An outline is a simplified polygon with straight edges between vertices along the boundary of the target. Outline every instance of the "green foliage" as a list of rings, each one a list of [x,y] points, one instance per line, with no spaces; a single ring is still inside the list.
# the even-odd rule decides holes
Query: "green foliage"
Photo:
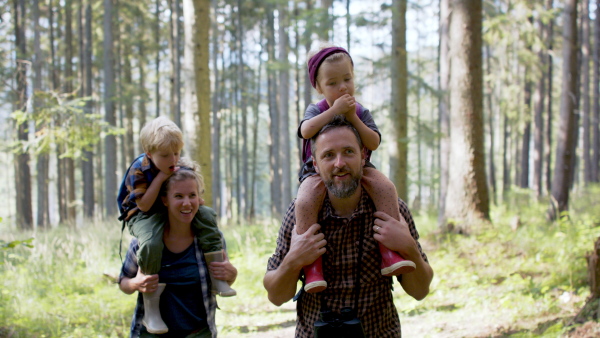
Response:
[[[404,315],[400,317],[417,317],[419,321],[431,320],[428,332],[450,332],[454,336],[513,336],[524,336],[520,333],[557,337],[568,329],[567,323],[583,304],[588,294],[586,253],[592,249],[595,239],[600,236],[600,211],[595,207],[600,201],[598,187],[593,187],[572,197],[575,202],[570,213],[554,223],[548,223],[544,216],[549,203],[545,200],[538,201],[529,191],[517,191],[509,196],[510,203],[493,208],[491,214],[493,225],[476,230],[469,236],[421,231],[422,241],[435,273],[430,295],[422,302],[414,301],[402,293],[394,293],[396,304]],[[422,336],[421,332],[411,334],[411,325],[405,325],[402,331],[409,336]],[[416,225],[433,220],[418,216]],[[520,225],[514,231],[510,226],[517,223],[517,217]]]
[[[111,126],[103,120],[102,115],[89,113],[89,108],[85,108],[90,104],[91,98],[78,98],[68,99],[66,94],[59,94],[52,92],[37,91],[34,95],[34,100],[36,107],[32,112],[16,111],[11,114],[12,118],[18,125],[32,121],[35,126],[36,130],[34,139],[23,141],[15,141],[8,147],[15,153],[27,152],[32,151],[36,154],[50,153],[52,145],[58,145],[65,149],[59,157],[63,157],[79,158],[84,151],[91,151],[104,135],[119,135],[124,133],[123,129]]]
[[[29,248],[33,248],[34,247],[32,243],[34,239],[33,237],[26,240],[16,240],[8,242],[4,241],[5,240],[0,240],[0,246],[3,250],[12,249],[20,245],[21,245],[25,246]]]

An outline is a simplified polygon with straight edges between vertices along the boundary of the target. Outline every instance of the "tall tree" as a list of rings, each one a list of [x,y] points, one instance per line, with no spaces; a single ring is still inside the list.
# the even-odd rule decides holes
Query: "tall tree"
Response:
[[[242,124],[241,126],[242,130],[240,135],[242,144],[241,159],[242,171],[240,179],[240,197],[238,204],[241,210],[243,219],[246,219],[249,213],[247,199],[248,186],[249,178],[247,169],[249,160],[248,147],[248,136],[247,132],[248,126],[248,106],[247,101],[249,94],[247,91],[248,86],[246,77],[245,76],[246,68],[244,56],[245,52],[244,38],[245,34],[244,27],[242,19],[243,3],[241,0],[237,0],[237,30],[238,56],[239,62],[237,69],[238,72],[237,77],[239,82],[240,102]]]
[[[581,111],[581,115],[583,115],[583,122],[582,126],[583,130],[583,151],[584,173],[584,180],[586,183],[593,182],[592,172],[591,141],[591,124],[590,95],[589,96],[590,82],[590,29],[589,6],[589,0],[582,0],[581,5],[581,29],[582,33],[581,42],[581,69],[582,75],[581,79],[582,83],[581,91],[581,98],[583,105]]]
[[[543,116],[544,108],[544,99],[546,96],[546,83],[547,79],[546,70],[547,53],[546,48],[542,46],[538,50],[537,54],[539,65],[538,79],[533,98],[533,104],[534,108],[533,115],[533,166],[533,183],[532,187],[537,196],[541,196],[543,192],[542,180],[543,174],[544,136],[544,120]],[[537,21],[539,38],[543,42],[547,34],[546,31],[546,25],[540,16]]]
[[[591,170],[591,174],[593,182],[600,182],[600,18],[600,0],[596,0],[596,5],[594,25],[593,73],[593,106],[592,129],[592,144],[593,154],[591,162],[592,167]]]
[[[104,17],[103,24],[104,40],[103,44],[104,76],[104,105],[105,121],[111,126],[116,127],[116,119],[114,99],[114,88],[115,84],[114,73],[113,40],[113,5],[112,0],[104,0]],[[105,156],[104,169],[105,178],[104,191],[105,217],[116,215],[117,211],[115,200],[117,185],[117,175],[116,171],[117,151],[116,137],[113,135],[106,135],[104,142],[104,152]]]
[[[272,217],[278,218],[282,213],[280,201],[281,199],[281,162],[279,147],[280,134],[279,119],[277,89],[277,82],[275,64],[276,66],[275,47],[275,28],[273,8],[270,5],[267,10],[267,49],[269,62],[267,66],[268,99],[269,105],[270,127],[269,153],[271,173],[271,207]]]
[[[155,111],[156,117],[160,116],[160,61],[161,42],[160,29],[160,15],[161,11],[160,6],[161,0],[155,0],[155,6],[154,39],[155,44],[156,48],[155,65],[156,80],[155,91]]]
[[[69,99],[74,98],[74,91],[75,89],[73,83],[74,79],[73,68],[74,46],[73,45],[73,5],[72,0],[65,0],[65,7],[65,78],[64,87]],[[70,226],[74,226],[75,216],[76,216],[75,195],[75,186],[74,161],[72,157],[67,157],[62,160],[64,161],[63,172],[65,178],[66,200],[66,219],[62,220],[67,222]]]
[[[453,85],[450,95],[451,135],[451,145],[450,160],[448,190],[446,201],[446,216],[449,221],[454,220],[460,228],[468,231],[470,226],[482,221],[489,220],[489,200],[485,169],[484,136],[483,101],[482,40],[482,0],[455,0],[452,6],[452,18],[450,23],[451,51],[451,64],[450,81]]]
[[[280,65],[279,78],[279,101],[280,123],[280,151],[282,179],[282,194],[280,202],[280,210],[284,211],[290,203],[292,195],[291,190],[291,158],[289,155],[291,152],[291,148],[289,128],[289,115],[290,67],[288,55],[289,53],[289,36],[287,30],[290,24],[288,2],[281,2],[278,9],[279,15],[279,61]]]
[[[547,117],[545,126],[544,149],[544,157],[546,178],[545,183],[546,192],[551,193],[552,177],[551,165],[552,159],[552,135],[553,113],[553,57],[554,21],[552,18],[548,24],[546,40],[548,48],[547,59],[547,74],[548,92],[546,97],[547,99]],[[553,0],[547,0],[545,9],[549,11],[553,9]]]
[[[49,225],[49,191],[48,187],[49,173],[48,171],[49,161],[48,149],[43,151],[37,157],[36,169],[37,173],[37,227],[47,228]],[[37,110],[42,109],[41,103],[37,96],[42,89],[42,66],[43,58],[41,49],[40,38],[41,33],[40,24],[40,15],[39,0],[34,0],[32,9],[33,13],[34,35],[34,61],[33,65],[34,73],[34,82],[33,84],[34,98],[33,110]],[[46,124],[37,125],[37,132],[41,132],[43,129],[47,128]]]
[[[180,43],[179,24],[180,10],[179,0],[168,0],[171,15],[169,19],[169,45],[171,60],[170,90],[171,92],[170,113],[172,116],[174,122],[181,128],[181,107],[180,103],[181,99],[180,91],[181,87],[180,82],[180,70],[181,66],[180,59]]]
[[[14,2],[14,23],[15,41],[17,53],[17,93],[16,108],[26,113],[27,109],[28,94],[27,89],[28,84],[27,79],[27,71],[31,64],[30,62],[25,60],[27,56],[25,26],[25,15],[26,11],[25,0],[19,0]],[[33,229],[33,220],[31,194],[31,176],[29,164],[30,157],[28,152],[21,147],[16,155],[15,168],[15,188],[17,196],[16,206],[17,224],[21,229]],[[24,122],[17,125],[17,137],[19,141],[27,142],[28,138],[27,123]]]
[[[183,39],[183,53],[182,74],[183,90],[184,90],[182,103],[184,119],[193,119],[197,114],[196,89],[194,71],[194,33],[193,29],[195,24],[194,7],[192,0],[182,0],[183,14],[183,26],[184,30]],[[183,124],[182,127],[185,138],[186,151],[190,154],[195,154],[195,144],[191,141],[191,137],[195,131],[187,124]],[[212,34],[216,35],[214,24],[212,28]],[[210,21],[214,23],[214,18]],[[213,111],[215,106],[213,103]],[[212,181],[218,182],[216,179]]]
[[[90,1],[87,1],[85,7],[84,33],[83,72],[83,88],[84,96],[89,97],[85,105],[85,110],[86,114],[93,114],[93,107],[92,96],[93,94],[92,81],[92,11]],[[88,218],[92,218],[94,214],[95,197],[94,180],[94,158],[92,151],[86,150],[83,153],[82,163],[83,193],[83,205],[84,217]]]
[[[221,104],[221,95],[224,91],[223,81],[219,69],[218,65],[220,49],[220,41],[221,33],[217,23],[216,17],[218,8],[218,0],[212,0],[213,12],[213,16],[211,21],[212,33],[212,56],[214,80],[214,93],[212,96],[212,133],[211,137],[212,143],[212,153],[215,159],[212,163],[213,187],[213,208],[220,212],[222,203],[221,178],[221,130],[221,122],[220,118]]]
[[[392,140],[396,143],[395,152],[390,155],[391,168],[391,172],[390,176],[395,184],[399,197],[406,201],[408,197],[407,174],[407,153],[408,149],[407,138],[408,123],[407,84],[408,75],[407,66],[406,37],[406,17],[407,1],[403,0],[393,1],[392,10],[392,60],[391,64],[392,84],[392,90],[391,94],[392,100],[391,119],[393,122]]]
[[[205,189],[205,193],[204,198],[207,202],[212,204],[212,169],[211,164],[213,159],[211,157],[211,130],[210,119],[211,113],[210,100],[211,92],[210,88],[209,49],[210,11],[210,0],[194,0],[195,25],[194,32],[195,39],[194,52],[194,68],[198,109],[199,125],[196,135],[198,135],[197,140],[196,153],[194,157],[199,163],[204,177]]]
[[[525,63],[524,78],[524,90],[523,115],[524,124],[521,149],[521,173],[519,181],[519,186],[522,188],[529,188],[530,160],[531,130],[532,128],[532,87],[533,87],[531,71],[531,66],[529,63]],[[531,43],[527,43],[526,49],[528,54],[531,54],[532,48]],[[529,24],[533,24],[533,19],[531,16],[527,19]]]
[[[563,20],[563,71],[561,101],[560,120],[557,140],[557,144],[555,168],[552,186],[552,205],[548,214],[551,219],[558,217],[560,212],[568,210],[569,198],[569,189],[572,170],[574,171],[572,157],[574,156],[575,144],[574,124],[576,123],[575,115],[576,111],[577,78],[578,74],[577,63],[577,0],[567,0],[564,5]]]
[[[449,42],[450,6],[450,0],[440,0],[439,54],[438,58],[439,62],[439,89],[440,93],[439,102],[439,132],[440,136],[439,147],[440,185],[439,192],[438,227],[442,227],[446,225],[445,212],[445,207],[448,184],[448,178],[450,138],[449,98],[448,94],[449,86],[448,84],[450,71],[450,60],[449,56],[450,46]]]

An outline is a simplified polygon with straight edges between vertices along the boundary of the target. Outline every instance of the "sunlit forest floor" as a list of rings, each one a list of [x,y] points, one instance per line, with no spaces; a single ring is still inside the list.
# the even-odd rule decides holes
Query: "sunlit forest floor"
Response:
[[[548,202],[538,202],[528,191],[513,192],[504,204],[492,208],[492,224],[473,229],[468,235],[442,233],[437,229],[435,213],[417,212],[415,217],[423,245],[435,273],[430,295],[421,302],[414,301],[403,292],[399,284],[395,284],[394,298],[401,317],[403,337],[600,337],[600,325],[592,318],[576,324],[572,321],[586,302],[589,293],[586,256],[600,232],[600,189],[592,187],[572,194],[571,212],[558,222],[550,223],[544,217]],[[136,297],[122,294],[109,277],[117,275],[120,267],[119,248],[120,225],[117,221],[82,225],[75,228],[59,227],[46,232],[18,232],[4,223],[0,223],[0,278],[2,285],[0,292],[0,337],[127,337]],[[262,285],[266,262],[276,244],[278,222],[260,222],[246,226],[221,224],[228,242],[231,259],[240,272],[235,287],[239,296],[218,299],[220,308],[216,315],[221,337],[293,337],[295,321],[295,304],[290,302],[279,308],[269,303]],[[7,243],[32,238],[32,247],[17,243],[14,248],[7,247]],[[129,238],[125,233],[123,248],[124,254]]]

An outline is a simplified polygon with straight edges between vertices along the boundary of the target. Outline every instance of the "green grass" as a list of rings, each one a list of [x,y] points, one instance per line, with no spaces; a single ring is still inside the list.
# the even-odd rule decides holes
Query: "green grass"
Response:
[[[570,217],[550,224],[544,217],[548,202],[538,202],[525,191],[511,193],[510,204],[492,208],[492,225],[485,225],[468,235],[440,234],[437,230],[435,217],[427,214],[415,215],[423,244],[435,273],[430,295],[419,303],[408,296],[395,284],[394,298],[400,313],[404,336],[411,337],[561,336],[569,329],[566,325],[582,306],[589,294],[585,256],[600,233],[600,190],[595,188],[573,194]],[[32,249],[23,245],[0,249],[0,337],[127,337],[136,296],[123,294],[103,273],[116,275],[120,267],[118,247],[120,225],[114,222],[92,224],[80,229],[57,228],[46,232],[22,233],[0,226],[2,243],[34,237]],[[216,314],[221,337],[236,337],[249,333],[261,333],[295,325],[295,303],[290,302],[279,308],[269,303],[262,282],[268,258],[276,245],[278,222],[258,222],[248,225],[238,226],[221,225],[227,240],[231,260],[240,273],[234,286],[239,295],[231,298],[218,298],[220,309]],[[518,215],[521,225],[514,232],[510,226]],[[124,251],[129,238],[124,236]]]

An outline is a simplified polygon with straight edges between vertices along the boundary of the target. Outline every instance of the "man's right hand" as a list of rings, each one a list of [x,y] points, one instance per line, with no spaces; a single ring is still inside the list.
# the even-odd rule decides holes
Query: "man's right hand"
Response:
[[[301,268],[314,262],[315,260],[326,252],[325,246],[327,242],[323,233],[317,233],[320,228],[320,224],[314,223],[307,231],[302,234],[298,234],[295,227],[292,231],[292,236],[290,244],[290,249],[286,257],[290,259],[291,262]]]

